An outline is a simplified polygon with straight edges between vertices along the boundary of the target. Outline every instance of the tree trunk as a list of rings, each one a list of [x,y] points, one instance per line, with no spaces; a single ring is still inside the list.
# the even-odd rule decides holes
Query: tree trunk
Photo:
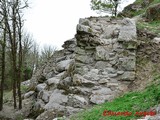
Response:
[[[3,89],[5,77],[5,54],[6,50],[5,52],[6,44],[6,26],[4,29],[4,33],[2,45],[2,59],[1,60],[2,64],[1,62],[2,66],[1,73],[2,77],[1,82],[1,87],[0,85],[1,90],[0,103],[0,112],[3,108],[3,95],[4,87]]]
[[[18,79],[17,84],[18,82],[18,90],[19,104],[19,109],[22,109],[22,103],[21,92],[21,88],[22,74],[23,59],[23,55],[22,51],[23,53],[22,48],[22,36],[21,38],[22,30],[22,23],[20,14],[18,14],[19,27],[17,24],[18,28],[18,32],[19,40],[19,57],[18,55],[19,63],[18,61],[19,65],[18,70],[19,68],[18,73]]]
[[[114,16],[117,16],[117,13],[118,3],[115,4]]]
[[[15,4],[16,6],[15,2],[12,9],[12,20],[13,34],[13,40],[11,44],[12,48],[11,46],[12,50],[12,55],[13,69],[13,91],[14,105],[15,110],[17,107],[16,96],[16,92],[17,84],[16,86],[17,82],[17,71],[18,73],[17,68],[16,62],[17,63],[16,55],[17,51],[16,38],[16,8]]]

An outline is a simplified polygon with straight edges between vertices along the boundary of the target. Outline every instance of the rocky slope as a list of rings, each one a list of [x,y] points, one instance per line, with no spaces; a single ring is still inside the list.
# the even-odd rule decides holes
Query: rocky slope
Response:
[[[26,116],[32,117],[38,120],[51,120],[58,117],[66,117],[74,113],[76,113],[93,105],[102,103],[113,100],[116,97],[130,90],[142,89],[155,78],[152,76],[160,72],[160,46],[159,48],[160,40],[160,35],[155,34],[160,29],[157,27],[149,26],[143,21],[150,21],[159,20],[159,4],[148,7],[151,2],[147,3],[148,0],[144,0],[141,4],[133,4],[125,8],[122,16],[134,16],[144,11],[143,8],[148,8],[143,16],[145,18],[136,17],[132,19],[127,18],[121,19],[122,18],[102,17],[92,17],[79,20],[79,24],[77,26],[77,31],[75,38],[65,41],[63,46],[64,50],[56,51],[52,58],[40,69],[35,73],[29,83],[30,87],[30,91],[24,95],[24,101],[33,101],[31,110]],[[159,113],[157,116],[150,118],[147,115],[146,119],[159,119]],[[150,28],[157,31],[154,33],[147,30]],[[139,22],[136,27],[135,21]],[[144,23],[145,27],[141,28]],[[153,11],[157,14],[152,14]]]
[[[34,99],[34,104],[30,116],[38,117],[35,120],[49,120],[58,117],[64,116],[68,116],[95,104],[100,104],[113,99],[119,95],[129,90],[135,79],[136,65],[137,34],[136,26],[133,20],[128,18],[120,19],[116,19],[108,17],[89,17],[91,18],[80,19],[77,28],[77,33],[73,39],[67,41],[63,44],[64,49],[56,52],[47,64],[42,67],[42,69],[38,70],[31,80],[31,87],[32,91],[30,91],[24,95],[24,99]]]

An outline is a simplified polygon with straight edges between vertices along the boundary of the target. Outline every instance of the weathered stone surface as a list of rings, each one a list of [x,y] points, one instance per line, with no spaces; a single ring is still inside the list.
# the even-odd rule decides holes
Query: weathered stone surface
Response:
[[[71,115],[81,111],[84,110],[80,108],[76,108],[68,106],[66,107],[67,111],[67,115]],[[67,119],[66,118],[66,120],[67,120]]]
[[[111,95],[93,95],[95,94],[91,95],[90,100],[91,102],[97,104],[101,104],[107,101],[109,101],[113,99],[114,97]]]
[[[101,89],[93,91],[91,92],[94,94],[111,94],[113,92],[109,89],[111,88],[101,88]]]
[[[136,30],[136,26],[134,21],[128,18],[125,18],[124,20],[123,18],[122,25],[120,28],[120,32],[118,38],[119,41],[136,41],[137,37]]]
[[[64,56],[62,57],[57,58],[56,57],[55,62],[59,63],[57,62],[64,61],[66,58],[66,56]]]
[[[79,24],[85,25],[86,26],[90,26],[90,24],[91,24],[89,20],[87,19],[80,18],[79,20]]]
[[[49,101],[49,98],[51,94],[51,91],[50,91],[42,90],[44,91],[40,91],[38,95],[39,99],[41,99],[46,103],[50,102]]]
[[[61,80],[60,81],[58,85],[59,90],[60,89],[63,89],[66,90],[70,88],[68,87],[72,85],[72,81],[71,77],[66,77],[65,79]]]
[[[111,74],[113,73],[111,73],[107,75],[111,78],[114,78],[118,76],[118,74],[116,73]]]
[[[34,105],[33,108],[34,113],[35,112],[39,112],[43,110],[44,110],[45,103],[40,99],[38,99]]]
[[[65,71],[63,72],[62,72],[56,75],[55,77],[59,79],[63,76],[65,76],[63,75],[67,72]]]
[[[110,46],[100,46],[96,47],[96,60],[109,60],[110,56],[109,55],[110,52],[112,52],[112,46],[108,45]]]
[[[68,99],[66,95],[63,94],[64,91],[62,90],[55,89],[51,95],[49,99],[49,101],[45,106],[44,108],[48,110],[49,109],[57,109],[55,110],[60,109],[64,109],[64,106],[61,106],[67,104]]]
[[[79,47],[76,47],[75,53],[81,55],[86,55],[86,51],[83,49]]]
[[[26,93],[25,92],[24,97],[25,99],[28,98],[33,95],[35,91],[30,91]]]
[[[46,82],[47,85],[55,85],[59,84],[60,79],[56,77],[55,77],[48,79]]]
[[[81,25],[83,24],[78,24],[77,27],[77,32],[88,33],[92,33],[93,31],[89,26]]]
[[[76,95],[70,94],[68,97],[68,105],[73,107],[76,108],[84,108],[87,104],[88,106],[88,101],[83,97]]]
[[[36,101],[37,106],[36,110],[45,110],[44,114],[40,114],[44,117],[39,117],[39,119],[50,119],[48,115],[52,114],[55,119],[55,114],[64,116],[69,114],[75,113],[93,104],[100,104],[113,99],[116,95],[127,91],[129,87],[130,83],[132,83],[135,78],[136,63],[136,51],[137,47],[136,32],[136,27],[134,21],[126,17],[124,20],[114,18],[104,17],[96,18],[98,17],[92,17],[90,18],[80,19],[79,23],[77,26],[77,33],[74,38],[66,41],[63,46],[64,49],[56,52],[42,69],[38,71],[32,79],[36,87],[35,95],[37,102]],[[42,76],[46,79],[38,81],[41,76]]]
[[[113,38],[117,38],[119,34],[119,32],[120,26],[107,25],[109,26],[105,27],[104,31],[106,32],[101,36],[101,37],[105,39]]]
[[[92,69],[84,75],[82,76],[85,78],[92,81],[98,81],[100,78],[99,74],[98,76],[99,70],[97,69]]]
[[[75,74],[73,77],[73,84],[78,85],[83,85],[87,87],[93,87],[96,83],[90,80],[85,79],[84,77],[78,74]]]
[[[76,39],[74,38],[72,39],[70,39],[64,42],[65,43],[61,46],[69,52],[74,52],[75,51],[76,43]]]
[[[119,58],[119,63],[118,67],[120,70],[127,71],[134,71],[135,70],[136,62],[136,58],[134,57],[125,57],[123,58]]]
[[[74,61],[71,59],[67,60],[65,60],[58,63],[57,62],[56,69],[58,72],[62,72],[68,68],[69,64],[70,64]]]
[[[108,67],[103,70],[105,71],[109,74],[115,74],[116,72],[116,70],[115,69],[111,67]]]
[[[100,88],[102,89],[92,91],[92,95],[90,96],[90,100],[92,103],[99,104],[104,103],[106,101],[113,99],[113,96],[111,95],[112,93],[111,89],[107,88]]]
[[[53,71],[46,74],[46,79],[47,79],[51,78],[55,75]]]
[[[128,85],[124,84],[119,84],[118,87],[119,90],[123,92],[126,92],[128,89]]]
[[[98,82],[98,83],[103,84],[107,83],[108,81],[109,83],[109,78],[107,79],[108,78],[105,79],[104,77],[102,80],[101,78]]]
[[[121,75],[125,72],[123,71],[117,71],[118,76],[119,75]]]
[[[159,44],[160,42],[160,38],[156,37],[153,39],[153,41],[154,43]]]
[[[117,78],[119,79],[117,80],[127,80],[125,81],[130,80],[132,81],[135,80],[135,72],[125,72]]]
[[[93,63],[93,61],[94,61],[92,57],[87,55],[76,55],[75,58],[75,60],[83,63],[88,64]]]
[[[56,116],[56,114],[54,110],[48,110],[44,112],[38,116],[35,120],[53,120]],[[57,115],[58,115],[58,114],[57,113]]]
[[[116,87],[120,84],[117,82],[118,83],[115,82],[108,82],[107,85],[107,87],[116,86]]]
[[[41,83],[43,84],[38,84],[36,87],[36,91],[40,92],[41,91],[46,89],[47,88],[47,84],[45,83]]]
[[[87,96],[91,94],[92,89],[84,86],[77,86],[75,87],[70,87],[70,91],[73,91],[74,94],[86,95],[84,96],[88,95]]]
[[[75,71],[76,74],[85,75],[83,74],[88,73],[89,70],[90,69],[85,66],[81,67],[83,66],[76,66]]]
[[[95,68],[98,69],[104,69],[108,67],[111,67],[111,64],[107,63],[109,62],[103,61],[99,61],[95,64]]]

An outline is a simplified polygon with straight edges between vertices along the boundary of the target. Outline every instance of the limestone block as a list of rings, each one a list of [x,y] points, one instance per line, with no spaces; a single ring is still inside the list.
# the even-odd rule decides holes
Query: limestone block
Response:
[[[75,74],[73,77],[73,84],[78,85],[83,85],[87,87],[93,87],[96,83],[96,82],[89,80],[86,79],[82,76],[78,74]]]
[[[83,97],[76,95],[70,94],[68,97],[68,105],[73,107],[76,108],[84,108],[87,104],[88,106],[88,101]]]
[[[56,69],[58,72],[62,72],[67,69],[67,68],[69,65],[70,64],[73,62],[73,59],[68,59],[70,60],[65,60],[58,63],[57,62]]]
[[[120,28],[120,32],[118,37],[118,41],[125,41],[123,42],[130,41],[136,41],[137,38],[136,25],[134,21],[128,18],[124,18],[121,24],[122,24]]]
[[[119,78],[116,79],[124,81],[123,80],[129,81],[128,80],[132,81],[135,80],[135,74],[136,76],[135,72],[127,72],[129,71],[125,72],[121,75],[117,77]]]
[[[41,91],[46,89],[47,88],[47,84],[45,83],[41,83],[43,84],[38,84],[36,87],[36,91],[40,92]]]

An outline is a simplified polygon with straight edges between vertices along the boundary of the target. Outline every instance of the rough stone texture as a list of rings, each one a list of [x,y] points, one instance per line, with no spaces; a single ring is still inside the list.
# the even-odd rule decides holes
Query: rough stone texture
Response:
[[[107,17],[89,17],[91,18],[80,19],[79,23],[77,26],[77,33],[75,36],[75,38],[65,41],[63,46],[64,50],[56,51],[55,53],[47,63],[39,70],[34,74],[31,80],[31,86],[36,88],[35,95],[35,100],[34,111],[43,110],[45,111],[37,117],[37,120],[44,119],[42,120],[49,119],[48,114],[54,113],[55,114],[64,116],[65,114],[69,115],[79,111],[93,104],[100,104],[114,99],[119,93],[126,92],[128,89],[129,84],[133,82],[135,78],[136,62],[137,37],[136,32],[136,27],[134,21],[128,18],[122,19],[115,19]],[[52,119],[57,117],[53,115]],[[39,79],[43,77],[44,79]]]
[[[81,96],[71,94],[71,95],[68,96],[68,105],[69,105],[75,108],[83,108],[88,105],[88,101],[86,100],[84,99],[86,98],[80,97]]]
[[[61,80],[55,77],[52,78],[48,79],[46,82],[46,84],[50,86],[51,85],[57,85],[59,82]]]
[[[50,91],[42,90],[44,91],[40,91],[38,94],[38,98],[41,99],[46,103],[50,102],[49,101],[49,98],[51,94],[51,91]]]
[[[46,89],[47,85],[46,83],[41,83],[43,84],[38,84],[36,87],[36,91],[40,92],[41,91],[45,89]]]
[[[55,90],[54,90],[50,97],[49,101],[45,106],[44,108],[48,110],[49,109],[58,109],[56,110],[60,109],[64,109],[64,106],[61,106],[67,104],[68,99],[66,95],[62,94],[63,90],[59,90],[57,89]]]
[[[106,101],[113,99],[113,94],[112,96],[113,91],[112,93],[111,89],[107,88],[100,88],[102,89],[92,91],[92,95],[90,97],[90,101],[93,103],[100,104],[105,102]]]
[[[121,24],[123,25],[120,27],[120,32],[118,38],[119,41],[123,41],[127,42],[132,41],[136,41],[137,37],[136,31],[136,27],[135,22],[130,20],[129,18],[125,18],[124,21],[123,19]]]
[[[33,95],[35,91],[30,91],[26,93],[25,92],[24,97],[25,99],[28,98]]]
[[[68,65],[74,60],[69,59],[71,60],[65,60],[58,63],[57,64],[56,69],[58,72],[62,72],[67,69],[68,69]]]
[[[159,44],[160,42],[160,38],[156,37],[153,39],[153,41],[154,43]]]
[[[93,84],[97,84],[96,83],[90,80],[88,80],[81,76],[82,75],[75,74],[73,78],[73,84],[75,85],[79,85],[77,86],[83,85],[87,87],[92,87],[95,85]]]

